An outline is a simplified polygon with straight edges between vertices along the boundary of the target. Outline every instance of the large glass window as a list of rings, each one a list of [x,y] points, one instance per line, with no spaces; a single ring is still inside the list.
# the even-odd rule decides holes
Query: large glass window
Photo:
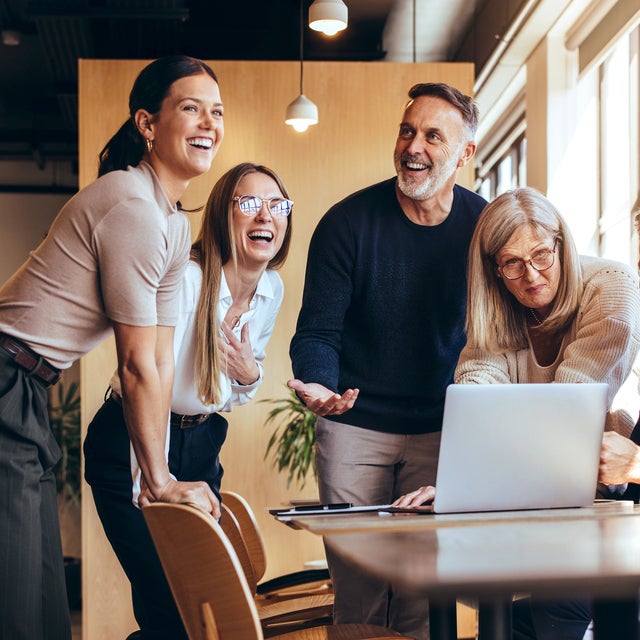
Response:
[[[639,128],[640,76],[638,56],[640,47],[640,27],[636,26],[631,32],[621,37],[602,62],[580,79],[578,87],[581,97],[595,104],[591,121],[594,126],[583,129],[583,135],[592,137],[586,144],[597,150],[595,172],[585,171],[587,183],[594,179],[595,185],[585,184],[586,191],[595,195],[596,230],[588,252],[633,265],[638,264],[638,236],[634,229],[634,218],[640,204],[640,148]],[[613,408],[624,408],[635,416],[638,408],[638,370],[629,378],[616,396]]]
[[[580,82],[592,84],[597,92],[597,130],[593,134],[597,136],[598,156],[598,224],[597,251],[599,255],[633,264],[637,264],[638,248],[637,236],[633,232],[633,209],[638,206],[639,178],[639,149],[638,126],[639,76],[638,57],[640,28],[636,27],[631,33],[621,38],[603,62]]]

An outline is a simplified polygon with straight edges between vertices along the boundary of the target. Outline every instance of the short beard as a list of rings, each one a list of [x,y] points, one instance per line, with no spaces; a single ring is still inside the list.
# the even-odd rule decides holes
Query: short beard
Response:
[[[426,200],[437,194],[456,172],[462,149],[462,144],[458,151],[442,164],[438,166],[433,165],[427,176],[422,182],[418,182],[405,172],[397,172],[398,179],[397,180],[398,187],[403,194],[410,199],[419,201]]]

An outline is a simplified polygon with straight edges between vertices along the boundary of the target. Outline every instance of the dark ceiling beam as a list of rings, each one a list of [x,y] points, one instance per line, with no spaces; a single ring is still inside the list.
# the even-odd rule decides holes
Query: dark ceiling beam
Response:
[[[109,19],[138,19],[145,20],[149,19],[160,20],[186,21],[190,14],[189,9],[185,7],[174,7],[152,6],[140,7],[136,6],[124,7],[113,7],[107,6],[97,7],[93,6],[77,7],[72,7],[61,5],[57,5],[50,3],[32,2],[27,9],[27,15],[34,18],[59,18],[63,17]]]
[[[48,144],[55,146],[66,146],[77,143],[77,131],[65,131],[58,129],[47,129],[43,128],[38,130],[37,135],[46,138]],[[17,144],[31,145],[34,137],[34,132],[26,128],[20,128],[4,129],[0,126],[0,144],[8,144],[19,145]]]

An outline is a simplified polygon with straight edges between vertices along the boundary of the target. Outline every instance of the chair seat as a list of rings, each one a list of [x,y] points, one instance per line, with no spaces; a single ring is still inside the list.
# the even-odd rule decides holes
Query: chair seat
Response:
[[[328,569],[310,569],[286,574],[258,584],[256,590],[257,594],[266,596],[273,592],[280,591],[303,586],[307,589],[311,588],[316,590],[324,584],[328,583],[330,580]]]
[[[410,639],[395,633],[388,628],[362,624],[340,624],[299,630],[292,632],[279,635],[278,638],[282,640],[364,640],[374,639],[383,640],[398,640],[399,638]]]
[[[300,597],[293,600],[288,599],[275,602],[271,602],[267,600],[257,600],[256,603],[260,620],[263,625],[269,625],[275,623],[299,621],[309,620],[311,618],[324,618],[332,616],[334,595],[313,595],[311,596]]]

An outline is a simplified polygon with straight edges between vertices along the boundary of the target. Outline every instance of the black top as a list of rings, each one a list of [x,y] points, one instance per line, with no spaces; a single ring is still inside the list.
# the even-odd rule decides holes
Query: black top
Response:
[[[294,375],[304,382],[316,382],[340,393],[349,388],[359,388],[360,392],[353,409],[339,416],[329,416],[332,420],[384,432],[406,434],[433,432],[441,429],[445,388],[450,384],[459,354],[465,343],[464,326],[466,306],[466,265],[469,243],[478,218],[487,201],[456,184],[451,214],[437,226],[417,225],[408,219],[397,201],[394,178],[359,191],[332,207],[319,222],[310,243],[302,306],[290,350]]]

